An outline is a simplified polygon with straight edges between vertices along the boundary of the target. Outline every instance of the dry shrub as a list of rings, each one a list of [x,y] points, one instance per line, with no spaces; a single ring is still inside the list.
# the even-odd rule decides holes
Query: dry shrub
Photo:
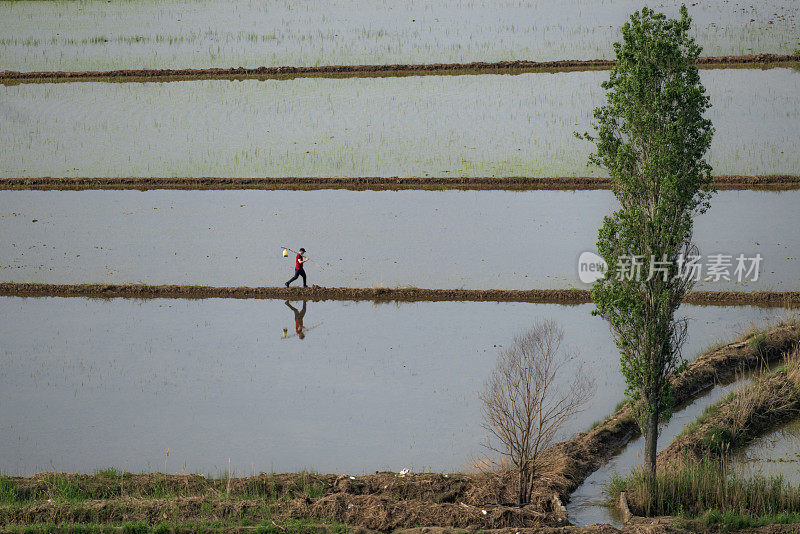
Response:
[[[483,404],[484,427],[492,437],[484,445],[490,450],[503,455],[518,472],[518,505],[529,504],[534,479],[544,467],[540,453],[552,445],[566,422],[582,410],[594,393],[594,381],[580,366],[574,371],[566,367],[574,359],[574,355],[561,350],[564,332],[554,321],[536,322],[527,332],[515,339],[512,345],[501,353],[480,397]],[[561,380],[568,373],[572,380]]]

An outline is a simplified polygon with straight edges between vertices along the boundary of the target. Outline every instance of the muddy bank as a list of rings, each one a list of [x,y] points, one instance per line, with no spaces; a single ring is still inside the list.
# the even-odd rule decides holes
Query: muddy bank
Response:
[[[361,300],[411,302],[458,301],[523,302],[565,304],[581,304],[591,302],[590,290],[570,289],[493,290],[448,289],[426,289],[409,287],[387,288],[357,288],[312,286],[307,288],[293,287],[227,287],[167,285],[121,284],[49,284],[0,282],[0,296],[49,297],[148,298],[238,298],[285,299],[317,301],[338,300],[356,301]],[[800,292],[768,292],[696,291],[688,294],[684,301],[689,304],[718,306],[739,305],[774,307],[791,307],[800,306]]]
[[[199,475],[132,474],[113,472],[109,474],[81,475],[45,473],[29,478],[5,477],[4,486],[14,498],[9,506],[0,506],[0,524],[14,524],[142,521],[151,524],[163,521],[280,521],[312,518],[345,523],[377,531],[388,531],[422,525],[462,528],[472,527],[487,528],[519,527],[562,523],[530,506],[523,508],[501,504],[503,497],[491,493],[497,489],[506,487],[504,474],[466,475],[377,473],[363,476],[299,474],[261,475],[244,478],[207,479]],[[59,502],[66,487],[74,500],[70,503]]]
[[[402,477],[395,473],[380,473],[358,477],[306,474],[258,475],[253,477],[209,480],[199,475],[132,474],[111,472],[111,474],[81,475],[45,473],[29,478],[5,477],[6,500],[0,505],[0,525],[70,524],[85,523],[108,525],[137,521],[150,525],[213,522],[235,525],[265,523],[277,525],[285,521],[298,520],[345,523],[353,529],[382,532],[402,530],[411,534],[445,534],[455,528],[510,534],[565,532],[586,533],[636,532],[684,532],[674,526],[673,518],[634,518],[633,523],[620,530],[607,525],[572,527],[538,513],[532,505],[523,508],[489,503],[474,505],[448,492],[448,486],[461,487],[480,484],[485,475],[412,474]],[[403,488],[422,488],[423,492],[403,491]],[[72,498],[66,499],[59,491],[69,491]]]
[[[416,64],[358,65],[340,65],[309,67],[299,67],[283,66],[279,67],[180,69],[135,69],[100,71],[42,71],[38,72],[0,71],[0,82],[71,81],[111,80],[118,81],[207,79],[216,78],[238,79],[251,78],[287,78],[305,76],[392,76],[434,74],[488,74],[499,73],[506,74],[530,72],[559,72],[580,70],[609,69],[615,65],[615,60],[565,60],[541,62],[531,61],[518,61]],[[698,59],[697,65],[706,68],[739,66],[761,68],[789,64],[797,64],[797,57],[789,54],[758,54],[754,55],[703,57]]]
[[[0,506],[0,525],[14,525],[89,523],[106,525],[134,521],[155,525],[163,522],[178,523],[220,522],[231,524],[309,520],[345,523],[350,527],[382,532],[404,529],[409,533],[429,534],[455,528],[488,530],[505,534],[532,532],[642,532],[641,526],[657,527],[647,532],[680,532],[680,530],[658,530],[659,525],[668,524],[665,518],[636,518],[634,528],[615,529],[607,525],[588,527],[571,527],[556,519],[546,517],[531,506],[521,508],[490,503],[471,505],[469,494],[463,499],[448,488],[479,487],[487,475],[410,474],[402,477],[395,473],[381,473],[356,477],[299,473],[210,480],[198,475],[131,474],[112,472],[98,475],[71,475],[59,473],[43,473],[30,478],[4,477],[5,500]],[[63,490],[71,492],[69,501],[62,494]]]
[[[673,394],[676,405],[684,404],[701,392],[719,383],[725,383],[735,379],[737,374],[749,370],[754,370],[780,360],[786,352],[794,350],[800,342],[800,321],[788,321],[768,331],[755,333],[758,341],[754,342],[749,338],[737,341],[712,350],[697,357],[686,370],[672,380]],[[639,429],[632,415],[630,408],[627,404],[593,429],[552,447],[546,453],[550,466],[547,473],[536,484],[536,494],[558,494],[563,501],[593,472],[632,438],[639,435]]]
[[[224,178],[220,177],[119,177],[84,178],[78,177],[31,177],[0,179],[0,189],[14,190],[23,189],[50,190],[129,189],[137,190],[164,189],[190,190],[195,189],[236,189],[305,190],[340,189],[353,190],[403,190],[420,189],[443,190],[451,189],[464,190],[601,190],[611,189],[611,179],[604,177],[368,177],[333,178],[303,177]],[[800,175],[720,175],[713,178],[713,186],[721,190],[790,190],[800,188]]]

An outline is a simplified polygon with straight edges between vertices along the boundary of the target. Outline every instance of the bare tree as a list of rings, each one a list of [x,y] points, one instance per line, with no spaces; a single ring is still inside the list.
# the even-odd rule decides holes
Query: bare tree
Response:
[[[515,339],[513,345],[501,353],[480,397],[483,404],[483,425],[493,439],[488,440],[484,446],[505,456],[518,471],[519,477],[518,505],[522,506],[530,502],[532,483],[541,468],[541,453],[554,442],[565,422],[582,410],[594,393],[594,380],[584,372],[582,366],[569,370],[564,367],[574,359],[574,354],[562,351],[563,331],[553,320],[536,322],[530,330]],[[563,380],[568,371],[571,379]]]

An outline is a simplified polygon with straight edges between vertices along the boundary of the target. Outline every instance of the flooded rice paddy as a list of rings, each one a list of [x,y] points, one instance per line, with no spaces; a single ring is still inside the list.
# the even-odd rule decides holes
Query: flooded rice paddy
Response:
[[[101,70],[125,68],[248,67],[264,66],[464,62],[474,61],[588,59],[613,57],[611,43],[619,38],[618,29],[642,3],[630,0],[496,1],[484,0],[390,1],[342,0],[305,4],[283,0],[228,2],[221,0],[134,3],[118,0],[106,2],[32,1],[0,1],[0,70]],[[793,0],[752,1],[733,7],[724,0],[696,3],[688,8],[695,21],[697,39],[708,56],[765,52],[790,53],[797,45],[800,25]],[[656,6],[671,16],[676,14],[681,2],[670,0]]]
[[[217,474],[230,465],[241,473],[314,469],[325,472],[363,473],[379,469],[464,470],[470,458],[481,454],[480,406],[477,397],[500,349],[538,319],[553,318],[565,328],[565,345],[577,349],[596,375],[598,393],[588,409],[568,425],[567,435],[587,428],[594,421],[605,417],[622,398],[623,380],[617,369],[618,355],[604,321],[590,315],[592,304],[574,306],[451,302],[378,305],[367,302],[290,302],[275,300],[150,300],[0,297],[0,405],[0,473],[30,474],[48,470],[90,472],[99,467],[115,466],[132,471],[187,471]],[[747,330],[751,323],[785,316],[779,308],[684,306],[681,312],[692,318],[686,354],[690,359],[710,345]]]
[[[306,248],[310,257],[320,263],[307,266],[309,284],[332,287],[397,287],[489,289],[553,289],[585,286],[579,281],[577,261],[582,252],[595,249],[596,232],[604,216],[617,207],[611,191],[281,191],[245,190],[215,191],[94,191],[5,191],[0,194],[0,281],[52,283],[130,283],[232,286],[279,286],[293,274],[293,257],[283,258],[280,247]],[[762,256],[758,279],[737,281],[733,265],[727,270],[731,280],[701,281],[696,289],[790,291],[800,287],[799,192],[721,191],[713,198],[711,210],[697,219],[694,237],[707,266],[711,254]]]
[[[800,418],[773,432],[759,438],[737,453],[732,460],[732,466],[735,472],[744,476],[759,474],[767,476],[782,476],[786,482],[796,485],[800,485]]]
[[[218,177],[299,176],[336,177],[389,176],[592,176],[602,172],[586,163],[593,145],[572,135],[591,129],[592,110],[604,100],[601,84],[609,72],[595,71],[542,74],[329,79],[303,78],[288,80],[206,80],[186,82],[111,83],[91,82],[0,86],[0,178],[21,177],[213,176]],[[701,71],[713,105],[708,115],[717,129],[709,156],[715,174],[800,174],[800,70],[777,68],[764,71],[735,69]]]

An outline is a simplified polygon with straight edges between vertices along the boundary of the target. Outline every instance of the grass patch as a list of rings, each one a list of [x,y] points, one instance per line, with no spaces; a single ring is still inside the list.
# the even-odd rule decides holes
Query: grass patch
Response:
[[[99,469],[95,471],[95,475],[99,477],[111,478],[116,479],[123,477],[125,472],[113,467],[103,469]]]
[[[64,501],[80,501],[90,499],[91,495],[87,494],[80,486],[71,480],[68,476],[61,474],[53,474],[43,477],[44,486],[43,490],[50,499]]]
[[[627,405],[630,404],[631,400],[630,398],[625,398],[627,399],[624,399],[618,403],[617,404],[614,409],[614,413],[616,413]]]
[[[764,521],[768,518],[785,517],[787,520],[800,515],[800,487],[788,485],[781,476],[743,478],[730,471],[725,462],[706,460],[701,462],[689,462],[669,465],[658,470],[655,478],[651,479],[645,471],[637,470],[627,477],[614,476],[606,487],[606,491],[612,500],[618,499],[620,491],[627,491],[629,505],[634,514],[644,516],[676,515],[699,518],[711,509],[720,515],[707,518],[708,521],[733,522],[736,516],[748,521]]]
[[[16,483],[8,477],[4,476],[0,476],[0,504],[15,504],[21,502],[22,500],[19,494]]]
[[[785,512],[777,514],[767,514],[756,517],[745,515],[735,511],[731,511],[709,510],[699,518],[699,522],[705,527],[721,527],[723,531],[734,531],[749,528],[756,528],[769,525],[800,523],[800,514],[797,513]]]
[[[302,472],[288,480],[282,480],[277,477],[253,477],[247,478],[244,486],[236,485],[230,493],[231,498],[266,498],[269,502],[282,501],[288,501],[300,497],[307,497],[311,499],[321,498],[325,493],[325,482],[312,473]]]
[[[615,407],[613,412],[603,419],[593,422],[589,429],[592,430],[607,422],[612,416],[631,402],[631,399],[626,398],[619,402]],[[618,421],[612,426],[612,430],[616,428],[619,423]]]
[[[103,534],[107,533],[124,534],[132,534],[203,533],[214,533],[245,526],[250,527],[249,532],[263,534],[347,534],[350,530],[346,525],[334,522],[318,523],[311,520],[289,520],[280,522],[267,521],[255,524],[246,524],[239,522],[207,521],[203,522],[164,522],[151,525],[142,521],[111,524],[75,523],[44,523],[21,526],[8,526],[6,531],[18,534],[30,534],[61,533],[65,532],[83,534]]]
[[[0,505],[19,505],[50,500],[57,502],[78,504],[85,501],[99,499],[112,500],[120,498],[149,499],[173,499],[179,497],[197,496],[211,499],[236,500],[262,499],[267,503],[285,502],[298,498],[317,499],[325,495],[329,483],[325,476],[306,472],[282,475],[256,475],[241,478],[227,477],[204,477],[196,475],[167,475],[160,473],[136,475],[113,468],[96,470],[93,475],[57,473],[44,473],[31,478],[25,478],[0,475]],[[353,484],[362,484],[356,480]]]
[[[704,410],[698,418],[686,425],[679,436],[680,437],[687,435],[696,433],[709,417],[711,417],[719,411],[721,405],[730,400],[730,399],[734,392],[732,392],[718,402],[708,406]]]

